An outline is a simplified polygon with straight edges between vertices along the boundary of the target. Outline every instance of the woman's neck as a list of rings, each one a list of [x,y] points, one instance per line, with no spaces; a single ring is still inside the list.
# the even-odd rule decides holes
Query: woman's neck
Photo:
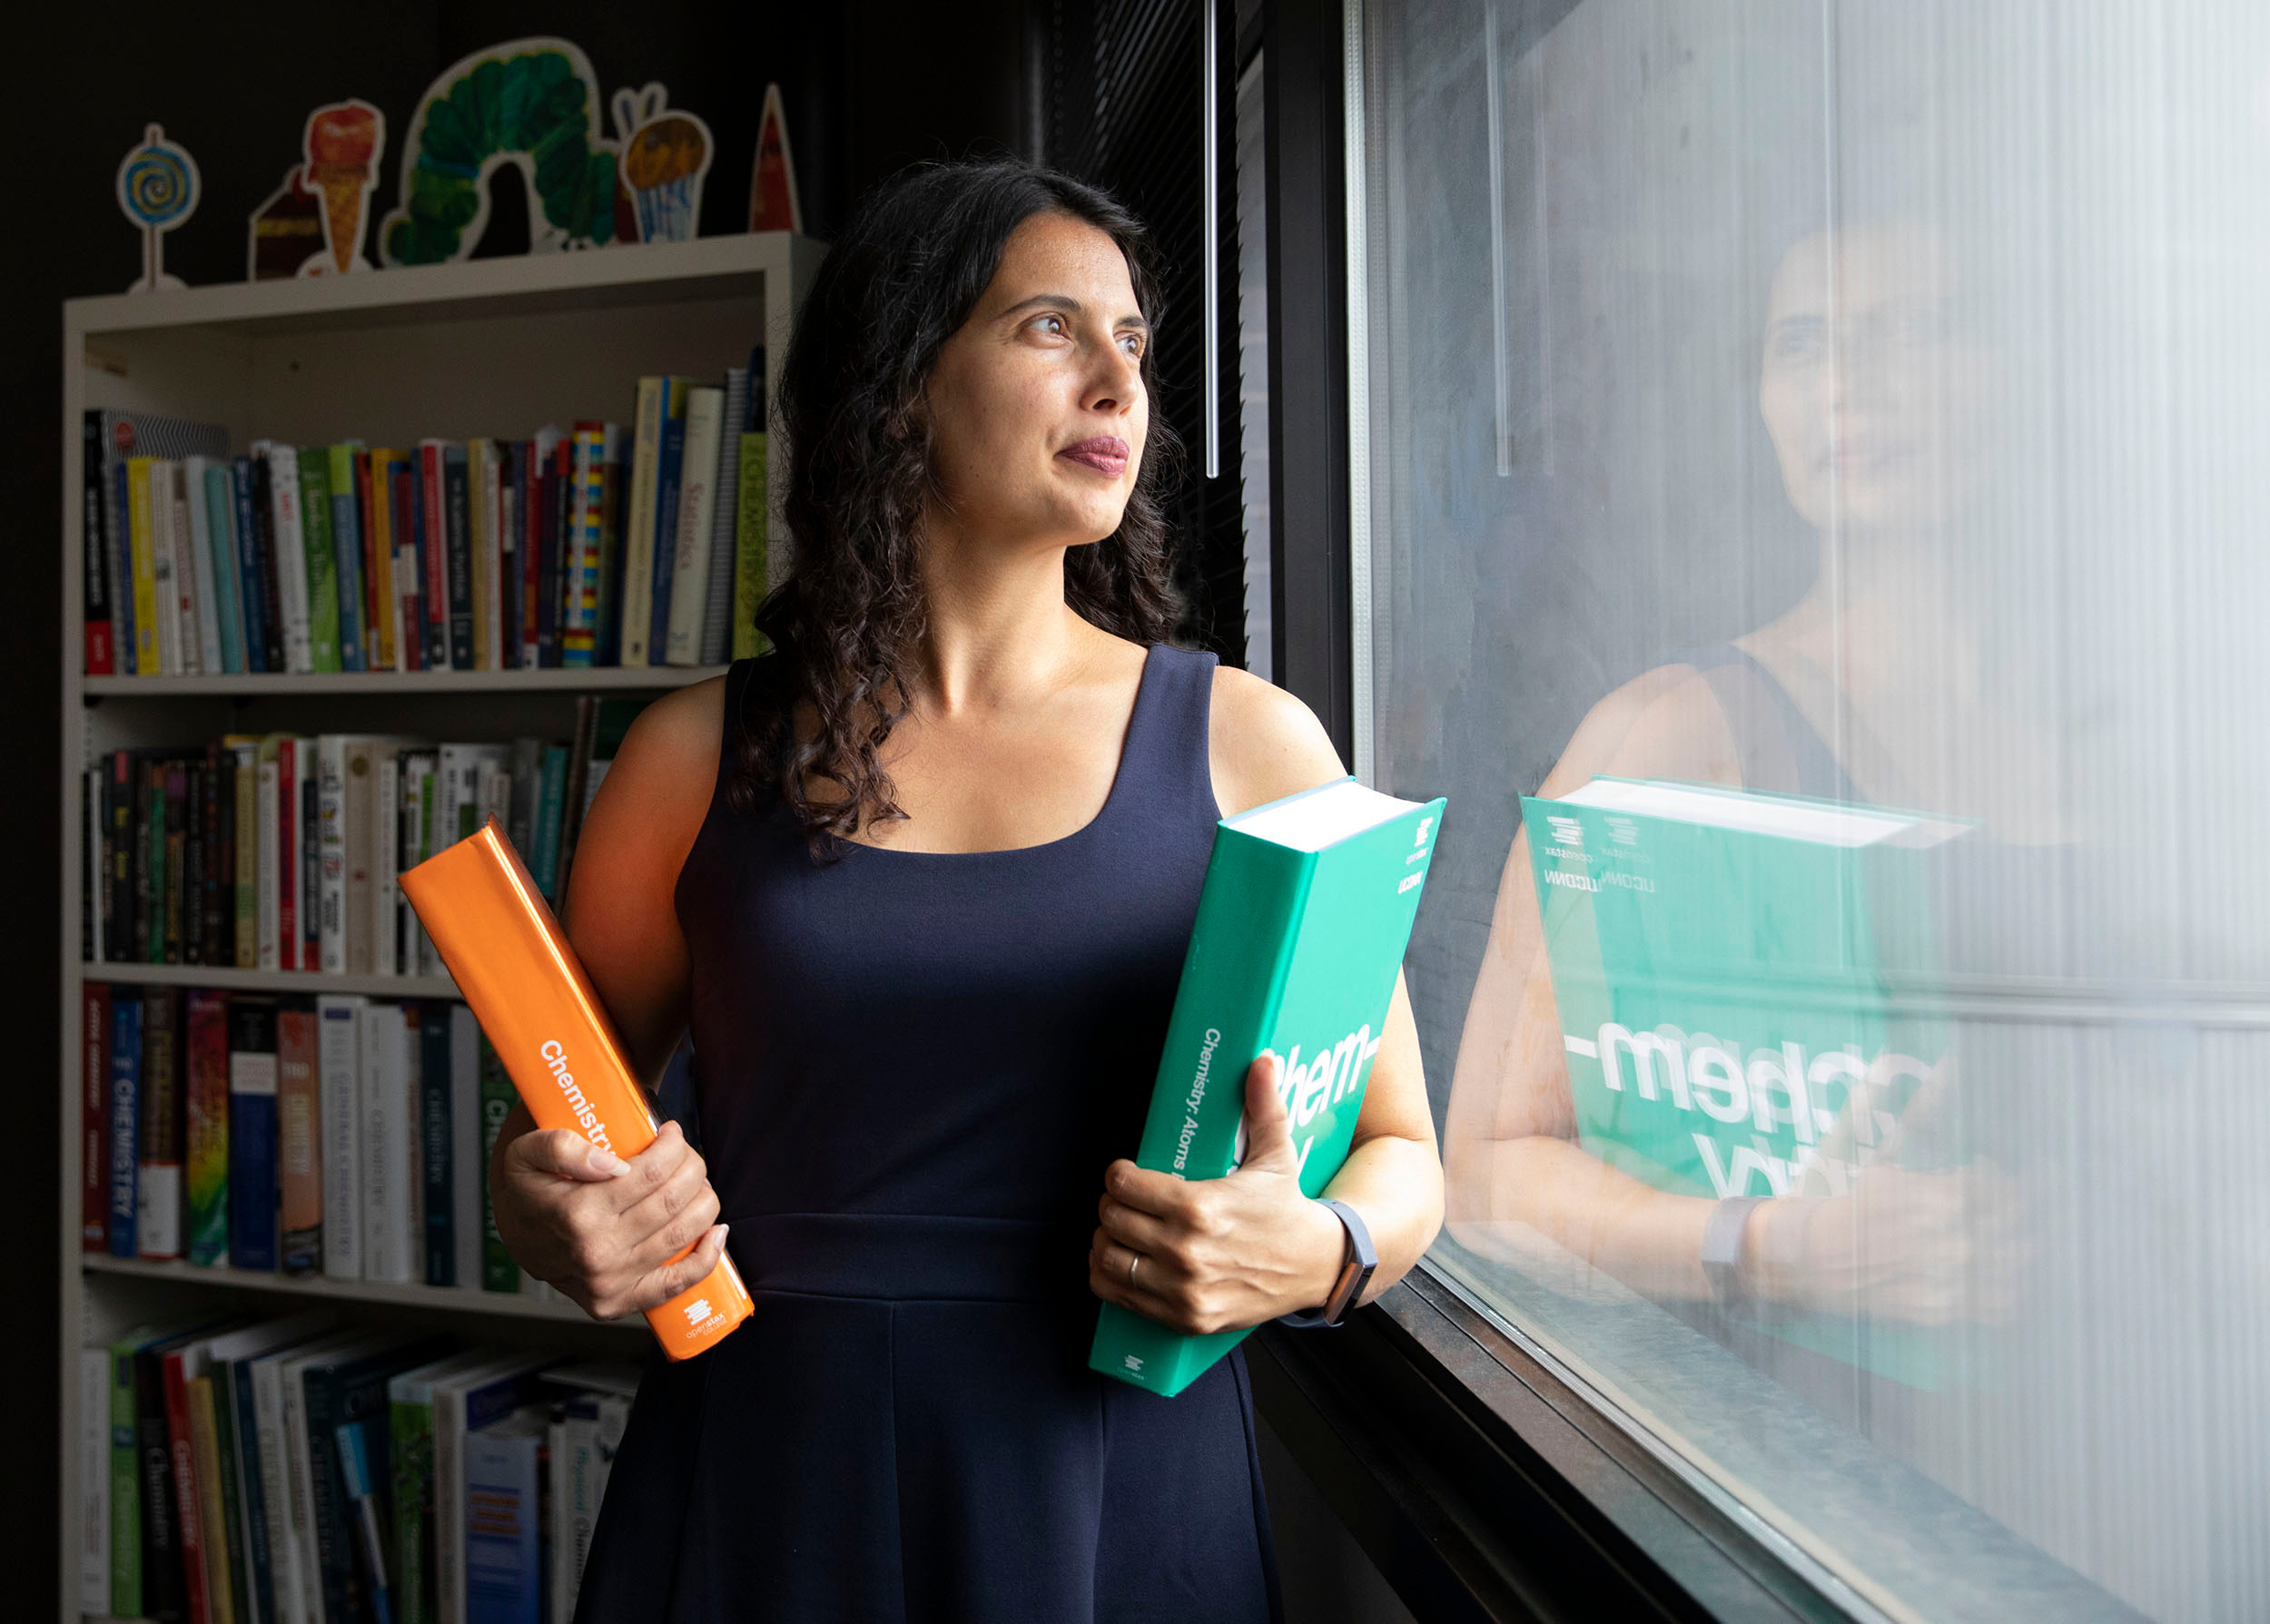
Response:
[[[922,587],[925,595],[925,628],[913,658],[920,708],[938,716],[1017,704],[1034,693],[1053,690],[1095,657],[1098,632],[1067,605],[1064,595],[1064,546],[1019,548],[970,537],[952,526],[937,526],[926,533],[921,556]]]

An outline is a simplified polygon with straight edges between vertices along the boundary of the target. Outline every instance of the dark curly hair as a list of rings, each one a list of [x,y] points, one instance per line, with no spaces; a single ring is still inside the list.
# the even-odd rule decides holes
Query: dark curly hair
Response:
[[[909,704],[910,659],[926,626],[917,562],[924,496],[935,494],[925,390],[943,345],[972,315],[1019,223],[1039,213],[1061,213],[1097,226],[1120,247],[1140,310],[1155,330],[1161,312],[1147,234],[1136,218],[1103,191],[1031,162],[1005,159],[914,165],[885,180],[862,200],[820,266],[798,318],[778,390],[791,470],[784,507],[794,549],[789,576],[760,605],[755,623],[770,645],[746,683],[729,799],[745,813],[776,798],[794,813],[818,856],[873,822],[904,818],[879,753]],[[1154,411],[1131,497],[1114,534],[1066,554],[1066,601],[1093,625],[1145,645],[1170,640],[1179,606],[1163,500],[1180,476],[1180,442]],[[836,785],[838,799],[814,801],[806,786],[818,778]],[[797,737],[800,704],[817,720],[809,737]],[[1152,346],[1145,346],[1140,375],[1152,390]]]

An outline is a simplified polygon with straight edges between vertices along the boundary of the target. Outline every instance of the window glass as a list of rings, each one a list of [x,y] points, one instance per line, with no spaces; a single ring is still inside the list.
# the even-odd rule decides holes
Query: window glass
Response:
[[[1431,1265],[1854,1608],[1904,1618],[2270,1619],[2270,10],[2253,1],[1374,0],[1358,32],[1360,237],[1350,297],[1368,358],[1355,436],[1367,484],[1371,764],[1379,788],[1450,803],[1407,969],[1449,1174],[1449,1219]]]

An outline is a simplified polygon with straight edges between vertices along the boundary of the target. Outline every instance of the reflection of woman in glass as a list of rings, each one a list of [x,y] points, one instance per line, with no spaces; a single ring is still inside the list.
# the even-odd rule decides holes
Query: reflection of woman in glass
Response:
[[[1772,286],[1757,398],[1791,505],[1821,536],[1820,576],[1793,609],[1747,635],[1646,672],[1594,705],[1537,793],[1560,796],[1600,775],[1682,780],[1947,812],[1976,820],[1981,842],[2055,849],[2065,842],[2053,752],[1992,698],[1975,567],[1950,541],[1981,492],[1989,380],[1984,353],[1965,333],[1949,256],[1928,228],[1887,224],[1809,237],[1787,251]],[[1952,1060],[1942,1061],[1848,1187],[1831,1192],[1817,1174],[1782,1198],[1745,1205],[1654,1189],[1580,1147],[1526,842],[1518,837],[1504,871],[1484,962],[1467,1016],[1446,1127],[1451,1232],[1469,1250],[1511,1261],[1577,1258],[1657,1301],[1849,1315],[1921,1326],[1996,1316],[2006,1307],[2016,1246],[2006,1188],[1989,1171],[1902,1166],[1900,1151],[1951,1110]]]

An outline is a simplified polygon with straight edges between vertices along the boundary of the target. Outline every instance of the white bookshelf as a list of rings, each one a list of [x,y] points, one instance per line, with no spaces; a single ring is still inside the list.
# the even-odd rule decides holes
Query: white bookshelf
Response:
[[[82,961],[79,921],[86,866],[81,775],[104,751],[148,745],[193,745],[225,732],[392,731],[444,740],[570,735],[577,694],[661,690],[716,674],[715,670],[674,668],[91,678],[84,674],[81,425],[85,408],[138,409],[226,425],[234,450],[262,436],[304,445],[528,436],[546,423],[631,418],[636,377],[659,371],[717,377],[762,340],[776,384],[793,318],[824,251],[788,232],[66,301],[63,310],[63,837],[59,944],[62,958],[58,1412],[63,1517],[57,1570],[62,1619],[78,1619],[78,1349],[107,1343],[135,1322],[211,1306],[283,1314],[320,1300],[375,1318],[461,1322],[468,1334],[638,1356],[647,1334],[642,1318],[600,1325],[558,1297],[332,1280],[91,1255],[81,1250],[82,990],[88,980],[267,992],[334,992],[410,999],[453,996],[449,979]],[[767,442],[773,569],[786,559],[782,441]]]

